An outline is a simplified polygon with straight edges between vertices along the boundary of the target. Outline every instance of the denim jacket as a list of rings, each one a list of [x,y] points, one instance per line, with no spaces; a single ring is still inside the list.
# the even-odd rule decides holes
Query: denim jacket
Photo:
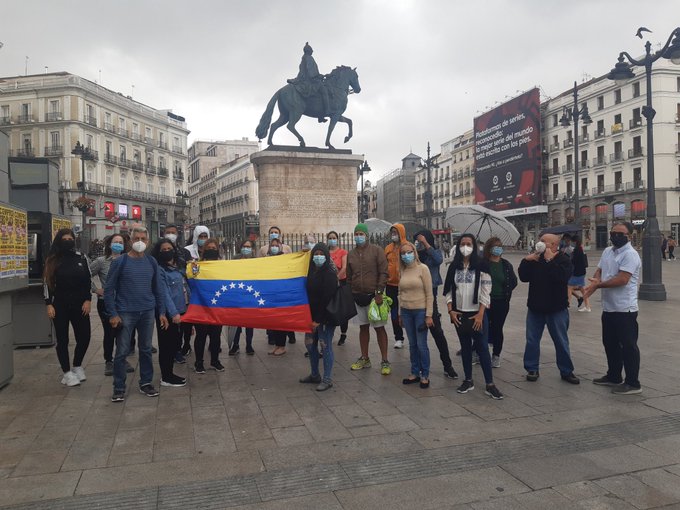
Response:
[[[168,316],[172,317],[178,314],[182,314],[186,312],[189,293],[187,285],[184,277],[178,268],[169,266],[160,266],[161,270],[159,273],[162,277],[165,289],[165,299]]]

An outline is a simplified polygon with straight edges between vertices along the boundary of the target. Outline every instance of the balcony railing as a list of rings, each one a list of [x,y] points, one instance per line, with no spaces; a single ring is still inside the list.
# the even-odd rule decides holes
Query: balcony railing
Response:
[[[581,135],[578,137],[579,143],[585,143],[589,142],[590,139],[588,134],[583,134],[585,135]]]
[[[645,189],[645,181],[643,180],[635,180],[631,182],[627,182],[625,185],[625,189],[628,191],[636,190],[641,189]]]
[[[118,128],[117,133],[119,136],[126,137],[126,138],[129,137],[129,134],[127,129],[123,128]]]
[[[599,156],[595,158],[594,158],[592,162],[592,163],[594,167],[601,166],[606,164],[606,160],[605,156]]]
[[[158,145],[159,148],[167,150],[168,146],[167,142],[160,141],[159,140]]]
[[[84,122],[89,125],[96,127],[97,125],[97,121],[96,117],[88,115],[85,115],[84,118]]]
[[[133,140],[142,142],[143,141],[143,137],[138,133],[133,132],[132,134],[131,132],[130,138]]]
[[[549,150],[552,151],[556,151],[560,149],[559,143],[554,143],[549,146]]]
[[[172,148],[172,152],[179,154],[184,154],[184,152],[181,146],[174,146],[173,144]]]
[[[168,175],[168,169],[164,167],[159,167],[158,170],[158,175],[167,177]]]
[[[611,126],[611,134],[613,135],[620,134],[624,131],[624,127],[623,123],[616,123]]]
[[[634,118],[629,121],[629,127],[631,130],[634,129],[641,128],[643,123],[642,124],[642,119],[643,118],[639,117],[638,118]]]
[[[563,148],[567,148],[572,147],[574,142],[573,138],[569,138],[569,139],[563,141]]]
[[[133,160],[130,165],[130,168],[135,171],[141,172],[144,170],[144,166],[141,162]]]
[[[569,164],[567,165],[563,165],[562,168],[562,172],[563,174],[572,173],[574,172],[574,168],[573,164]]]
[[[621,150],[621,152],[617,152],[610,154],[609,158],[610,162],[610,163],[621,162],[624,160],[624,154]]]
[[[118,162],[119,166],[127,168],[130,168],[131,166],[131,161],[126,158],[126,157],[121,155]]]
[[[52,157],[63,156],[64,150],[63,151],[63,146],[52,146],[50,147],[45,147],[44,152],[45,157]]]
[[[173,178],[177,180],[184,180],[184,175],[182,171],[173,171]]]
[[[115,133],[116,131],[116,129],[114,125],[108,122],[105,122],[104,125],[104,129],[109,132]]]
[[[30,123],[34,123],[35,121],[33,115],[28,114],[30,115],[22,115],[18,116],[18,122],[21,124]]]
[[[34,158],[35,156],[35,152],[33,148],[24,148],[22,149],[16,149],[12,152],[14,157],[29,158]]]
[[[554,168],[550,169],[550,175],[555,176],[562,174],[559,167],[556,168]]]
[[[148,174],[155,175],[157,172],[156,166],[148,164],[146,166],[146,173]]]
[[[630,159],[635,158],[639,158],[644,156],[644,152],[642,147],[636,147],[638,148],[629,149],[628,152],[628,158]]]
[[[110,164],[114,165],[117,164],[117,157],[110,154],[105,154],[104,161],[106,164]]]
[[[60,121],[64,118],[62,112],[49,112],[45,114],[45,121],[47,122],[51,122]]]
[[[595,131],[594,137],[595,139],[599,139],[605,137],[606,135],[606,129],[604,128]]]
[[[155,145],[155,140],[151,137],[145,137],[144,139],[145,143],[151,145]]]
[[[0,117],[0,125],[10,125],[11,123],[11,117],[9,116],[3,116],[5,117]]]
[[[587,168],[589,168],[589,161],[585,160],[578,164],[579,166],[578,165],[579,170]]]

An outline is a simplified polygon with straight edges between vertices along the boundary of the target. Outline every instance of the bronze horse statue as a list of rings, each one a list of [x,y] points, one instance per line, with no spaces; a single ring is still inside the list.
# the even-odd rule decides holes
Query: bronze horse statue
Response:
[[[288,129],[298,138],[301,147],[305,147],[304,139],[294,127],[303,115],[314,118],[322,118],[328,116],[330,119],[325,144],[330,149],[334,149],[330,142],[330,138],[337,122],[343,122],[347,124],[349,129],[344,141],[346,143],[353,137],[352,120],[342,115],[347,107],[348,95],[353,92],[358,94],[361,90],[356,70],[346,66],[338,66],[325,79],[322,84],[328,92],[328,111],[323,112],[323,102],[320,92],[306,98],[297,91],[294,84],[287,84],[276,92],[269,102],[256,130],[256,135],[260,140],[266,137],[269,131],[267,143],[272,146],[272,136],[278,128],[286,124]],[[278,101],[280,117],[270,125],[274,107]]]

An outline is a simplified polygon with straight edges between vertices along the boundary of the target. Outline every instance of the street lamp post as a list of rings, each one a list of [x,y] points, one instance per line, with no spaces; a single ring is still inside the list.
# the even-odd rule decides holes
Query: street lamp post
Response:
[[[365,194],[364,183],[364,174],[369,172],[372,170],[368,164],[365,160],[358,168],[358,173],[360,174],[361,182],[361,186],[359,210],[359,223],[365,222],[367,217],[367,206]]]
[[[80,190],[81,188],[83,198],[86,198],[85,169],[85,162],[90,161],[95,159],[94,155],[89,148],[77,141],[75,146],[72,150],[70,154],[80,157],[82,169],[81,180],[77,186]],[[82,210],[80,246],[80,251],[86,254],[88,246],[86,236],[86,229],[86,219],[87,209]]]
[[[579,144],[578,123],[580,118],[586,126],[591,124],[592,120],[589,115],[587,104],[585,104],[579,110],[578,103],[578,87],[575,80],[573,91],[573,99],[574,103],[572,108],[564,107],[562,117],[559,123],[564,127],[570,126],[570,119],[574,124],[573,136],[574,158],[574,179],[575,183],[574,200],[574,223],[580,225],[580,200],[579,163]]]
[[[434,160],[436,159],[430,155],[431,151],[430,144],[428,140],[427,149],[427,158],[418,166],[422,169],[425,169],[427,178],[426,183],[426,190],[424,194],[424,202],[426,217],[426,228],[431,231],[432,227],[432,213],[433,207],[432,192],[431,169],[440,167]]]
[[[642,114],[647,121],[647,218],[642,241],[643,256],[642,261],[642,283],[639,289],[639,299],[654,301],[666,301],[666,291],[662,279],[662,271],[660,247],[662,242],[656,211],[654,160],[653,135],[653,119],[656,113],[652,106],[652,83],[651,78],[652,64],[662,57],[669,59],[675,64],[680,64],[680,27],[673,30],[664,46],[655,53],[651,53],[651,44],[648,40],[645,45],[645,56],[640,60],[633,58],[626,52],[620,52],[616,65],[606,77],[619,85],[623,85],[629,80],[635,77],[630,65],[644,66],[646,77],[646,104],[642,109]],[[624,56],[629,62],[624,62]]]

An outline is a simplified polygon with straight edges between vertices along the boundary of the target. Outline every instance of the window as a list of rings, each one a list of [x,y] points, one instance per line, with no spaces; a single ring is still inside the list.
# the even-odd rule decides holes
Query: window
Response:
[[[621,89],[616,89],[614,92],[614,104],[618,104],[621,103]]]
[[[90,167],[86,171],[86,178],[88,183],[94,183],[95,181],[93,171]]]
[[[581,190],[580,194],[582,195],[586,195],[587,194],[588,186],[588,179],[586,178],[582,178],[581,181]]]
[[[136,163],[140,163],[141,161],[141,154],[139,150],[134,150],[133,153],[133,161]]]
[[[553,114],[552,119],[552,127],[557,127],[558,125],[558,116],[557,114]]]
[[[621,124],[622,115],[620,114],[616,114],[614,117],[614,124]]]
[[[109,158],[110,158],[112,150],[112,142],[108,140],[106,142],[106,157]]]
[[[165,159],[164,157],[159,157],[158,161],[158,165],[159,169],[164,169],[166,168]]]
[[[147,192],[150,193],[154,193],[154,189],[153,182],[149,180],[147,182]]]
[[[559,169],[558,158],[554,158],[552,162],[552,174],[555,175],[559,174]]]
[[[92,149],[93,143],[93,136],[89,134],[87,134],[86,137],[86,146],[87,148]]]
[[[640,83],[639,81],[632,84],[632,97],[639,97],[640,95]]]
[[[165,179],[161,179],[159,183],[159,194],[163,196],[167,195],[167,184]]]
[[[623,188],[622,172],[617,170],[614,174],[614,178],[615,190],[620,192]]]
[[[58,131],[52,131],[54,132],[50,132],[50,147],[55,148],[60,146],[60,132]]]
[[[141,181],[138,175],[133,178],[133,189],[136,191],[141,191]]]
[[[638,167],[637,168],[633,168],[633,176],[634,186],[635,188],[639,188],[641,187],[642,179],[641,169],[642,168]]]
[[[566,190],[567,197],[571,197],[573,194],[573,185],[572,181],[567,181],[566,186],[567,192]]]
[[[32,136],[29,134],[24,134],[22,138],[22,145],[24,149],[24,151],[31,152],[32,150]]]
[[[59,106],[59,101],[57,100],[50,100],[49,105],[49,112],[53,113],[57,113],[60,111]]]
[[[553,186],[553,198],[556,199],[559,193],[559,185],[558,183],[554,183]]]
[[[152,139],[152,130],[150,127],[146,127],[145,130],[145,135],[147,139]]]
[[[135,135],[139,135],[139,124],[135,123],[133,123],[132,126],[132,133]]]
[[[9,105],[2,105],[0,108],[0,115],[1,119],[0,120],[4,123],[9,123],[10,113],[10,109]]]
[[[126,161],[127,157],[126,156],[126,147],[121,145],[120,148],[120,158],[121,162],[122,162]]]
[[[598,111],[604,109],[604,96],[598,96],[597,99],[597,109]]]
[[[112,170],[111,172],[110,170],[106,172],[105,178],[105,182],[106,186],[113,186],[113,177]]]
[[[125,172],[121,172],[120,177],[120,188],[125,189],[127,189],[127,176]]]

